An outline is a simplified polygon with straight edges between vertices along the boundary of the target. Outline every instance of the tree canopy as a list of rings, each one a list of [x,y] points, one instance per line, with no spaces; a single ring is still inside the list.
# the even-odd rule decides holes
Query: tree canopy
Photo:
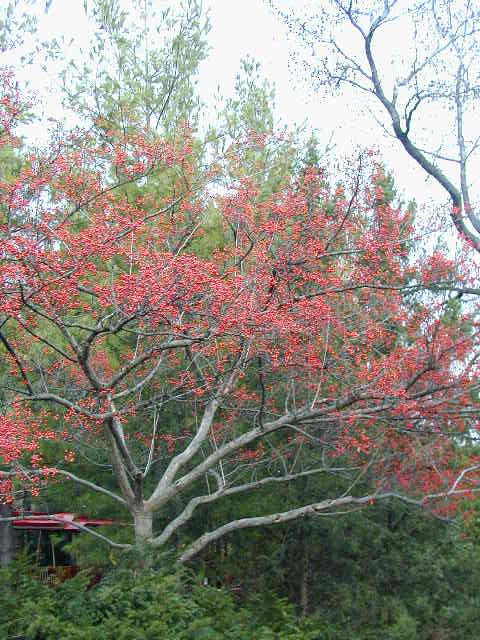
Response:
[[[223,146],[210,132],[203,138],[196,126],[199,114],[189,75],[201,56],[200,31],[191,36],[188,10],[175,24],[192,59],[186,67],[176,39],[168,44],[170,67],[159,53],[144,49],[141,56],[152,65],[137,88],[132,67],[121,62],[138,40],[127,41],[122,13],[111,14],[107,34],[118,52],[116,81],[108,70],[97,85],[82,84],[78,111],[87,124],[70,131],[58,131],[45,150],[23,148],[15,132],[25,110],[12,73],[3,73],[0,125],[1,148],[18,159],[0,182],[1,247],[0,278],[0,342],[5,359],[1,375],[0,453],[2,498],[11,502],[27,489],[35,494],[47,483],[73,482],[119,504],[134,526],[135,540],[104,540],[119,548],[174,545],[181,561],[189,560],[213,542],[234,530],[291,521],[305,516],[336,513],[393,499],[411,503],[444,518],[478,491],[479,457],[463,445],[478,427],[478,320],[474,306],[462,303],[477,289],[477,274],[466,244],[463,258],[455,261],[439,248],[424,257],[412,210],[394,206],[391,179],[369,151],[345,164],[341,183],[323,168],[314,142],[305,145],[270,129],[267,85],[252,91],[250,104],[232,101]],[[179,534],[200,509],[317,475],[336,478],[322,493],[274,512],[258,503],[252,516],[230,518],[179,546]],[[111,468],[112,476],[99,478],[98,467]]]

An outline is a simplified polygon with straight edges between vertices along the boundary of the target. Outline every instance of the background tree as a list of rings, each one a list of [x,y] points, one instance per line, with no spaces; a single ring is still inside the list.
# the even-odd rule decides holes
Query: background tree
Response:
[[[34,483],[51,475],[67,477],[122,504],[131,514],[138,543],[166,544],[201,506],[271,484],[290,482],[315,473],[345,473],[342,494],[280,512],[233,520],[199,537],[180,556],[186,561],[211,542],[236,529],[279,522],[398,495],[403,491],[430,495],[429,500],[467,495],[476,491],[476,462],[458,465],[449,437],[471,427],[476,405],[477,330],[473,320],[463,313],[454,327],[442,321],[443,298],[410,304],[409,291],[469,285],[469,273],[456,274],[453,263],[438,254],[428,264],[412,268],[406,261],[404,245],[410,234],[409,214],[395,211],[385,201],[381,184],[384,175],[372,165],[365,177],[355,167],[353,190],[330,190],[318,169],[307,169],[262,198],[253,178],[239,177],[217,201],[222,220],[236,223],[236,240],[204,259],[191,251],[191,240],[200,234],[204,199],[198,186],[189,188],[196,158],[190,129],[181,129],[171,142],[133,120],[120,139],[115,131],[109,144],[78,132],[68,143],[56,141],[46,157],[32,156],[13,179],[2,184],[3,225],[1,342],[11,370],[3,383],[5,402],[1,423],[3,463],[14,467],[3,477]],[[38,441],[64,442],[64,461],[71,460],[73,438],[90,444],[109,455],[119,494],[41,458]],[[114,178],[117,169],[132,183],[148,176],[170,176],[173,191],[154,198],[145,192],[132,201]],[[357,473],[373,481],[372,493],[351,495]],[[154,533],[154,517],[174,504],[177,514]],[[4,103],[7,114],[13,111],[8,97]],[[318,446],[316,456],[303,454]]]
[[[445,0],[437,2],[390,0],[352,1],[332,0],[313,4],[311,8],[279,10],[280,2],[269,2],[279,11],[305,52],[313,55],[297,54],[311,75],[315,88],[338,89],[348,85],[379,102],[395,136],[412,159],[447,192],[452,205],[451,218],[458,231],[478,249],[480,229],[477,196],[470,194],[475,185],[468,168],[477,160],[479,139],[475,111],[479,93],[479,27],[480,7],[477,2]],[[444,122],[438,130],[440,117]]]
[[[209,29],[208,20],[203,17],[201,2],[190,0],[178,6],[168,4],[160,10],[157,3],[145,0],[127,12],[117,0],[97,0],[89,5],[88,19],[93,28],[93,39],[84,58],[65,61],[62,73],[64,106],[73,110],[76,117],[81,117],[83,124],[90,123],[99,136],[106,129],[110,138],[114,132],[122,133],[132,120],[132,114],[140,125],[165,135],[175,135],[175,128],[181,120],[188,120],[193,127],[196,123],[200,104],[195,91],[197,67],[207,54],[206,35]]]

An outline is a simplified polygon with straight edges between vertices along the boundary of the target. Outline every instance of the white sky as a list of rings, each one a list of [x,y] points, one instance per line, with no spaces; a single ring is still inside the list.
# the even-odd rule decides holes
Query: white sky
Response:
[[[224,96],[231,95],[242,58],[249,54],[260,62],[262,74],[276,85],[276,115],[287,124],[305,122],[316,131],[320,141],[328,142],[332,133],[336,155],[351,155],[359,147],[378,148],[382,158],[394,175],[397,188],[407,201],[414,197],[419,205],[435,202],[437,206],[446,202],[445,195],[432,180],[425,182],[425,176],[407,155],[396,140],[387,137],[362,104],[363,97],[354,92],[343,92],[341,96],[321,97],[307,90],[308,79],[295,77],[295,67],[289,64],[293,41],[287,39],[284,26],[270,11],[265,0],[204,0],[204,6],[209,11],[212,28],[208,38],[211,48],[209,57],[200,67],[199,92],[208,106],[219,85]],[[88,27],[83,7],[83,0],[53,0],[49,13],[41,18],[40,33],[46,39],[63,34],[67,41],[72,35],[86,42],[88,38]],[[49,79],[37,71],[32,84],[40,90],[44,102],[48,105]],[[378,105],[372,103],[377,116],[383,115]],[[389,41],[390,50],[399,43]],[[290,0],[293,5],[304,0]],[[165,0],[156,0],[160,4],[169,3]]]
[[[415,198],[418,203],[434,200],[443,204],[446,200],[444,192],[430,179],[426,182],[426,176],[407,155],[398,141],[386,135],[372,118],[365,104],[365,97],[352,90],[344,90],[341,96],[324,97],[314,93],[308,87],[308,78],[298,77],[298,70],[291,63],[291,50],[295,43],[292,38],[288,39],[283,25],[270,11],[265,0],[204,0],[211,17],[212,27],[209,38],[212,48],[209,58],[202,65],[200,86],[202,94],[207,101],[219,83],[225,96],[233,90],[234,80],[242,58],[248,53],[261,62],[263,74],[275,84],[277,115],[288,124],[300,123],[306,121],[326,144],[333,132],[336,153],[349,156],[358,148],[377,148],[388,167],[393,172],[398,190],[405,195],[406,201]],[[401,36],[389,33],[389,51],[401,46]],[[383,119],[383,114],[379,105],[371,101],[375,114]],[[290,5],[300,4],[302,0],[291,0]]]

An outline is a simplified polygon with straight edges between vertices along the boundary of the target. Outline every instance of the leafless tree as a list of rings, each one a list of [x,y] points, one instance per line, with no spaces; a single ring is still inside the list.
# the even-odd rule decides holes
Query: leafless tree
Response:
[[[299,55],[312,77],[316,88],[341,89],[346,85],[375,98],[383,107],[395,136],[412,159],[446,191],[452,204],[452,220],[460,234],[480,251],[480,222],[479,203],[469,193],[474,189],[472,166],[478,153],[480,140],[476,102],[480,93],[480,3],[476,0],[322,0],[301,6],[269,0],[269,4],[282,16],[289,28],[302,44]],[[441,131],[437,129],[439,116],[445,121]]]

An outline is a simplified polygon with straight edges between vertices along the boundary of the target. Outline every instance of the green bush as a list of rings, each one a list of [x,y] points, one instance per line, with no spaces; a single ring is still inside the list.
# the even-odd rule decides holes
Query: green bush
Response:
[[[43,586],[31,575],[25,560],[21,560],[0,572],[0,616],[0,637],[9,638],[21,637],[27,640],[57,640],[60,636],[73,640],[146,640],[167,637],[171,640],[314,640],[317,636],[298,626],[293,607],[281,599],[271,597],[268,607],[261,607],[258,599],[240,606],[227,590],[202,586],[185,571],[173,568],[166,570],[155,569],[136,572],[128,568],[119,568],[108,573],[99,584],[89,589],[89,576],[85,573],[54,587]]]

